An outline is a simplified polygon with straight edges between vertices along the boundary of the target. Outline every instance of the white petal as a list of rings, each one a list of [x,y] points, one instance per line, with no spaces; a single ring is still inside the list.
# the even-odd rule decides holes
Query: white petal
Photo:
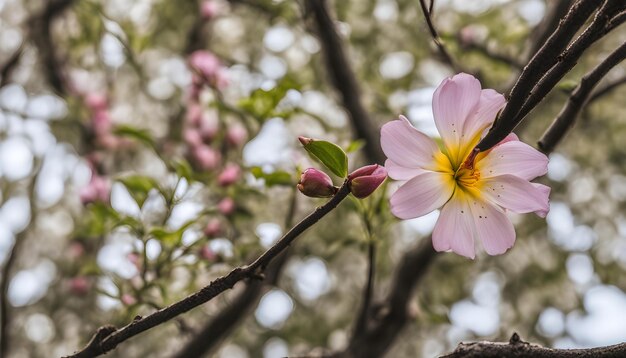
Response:
[[[513,140],[500,144],[495,147],[481,160],[477,162],[476,167],[479,170],[482,177],[492,177],[507,174],[514,175],[523,179],[530,180],[543,175],[547,172],[548,160],[547,156],[525,143]]]
[[[511,222],[502,209],[492,204],[482,201],[475,201],[470,205],[476,229],[478,240],[482,242],[483,247],[489,255],[497,255],[505,253],[508,249],[512,247],[515,241],[515,231]]]

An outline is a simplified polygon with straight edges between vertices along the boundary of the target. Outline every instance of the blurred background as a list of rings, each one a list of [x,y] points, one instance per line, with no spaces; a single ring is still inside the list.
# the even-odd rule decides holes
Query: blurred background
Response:
[[[294,190],[301,169],[319,166],[298,146],[298,134],[336,142],[349,152],[352,169],[371,162],[350,130],[350,119],[328,75],[319,37],[302,1],[276,0],[134,1],[0,0],[0,229],[2,353],[8,357],[56,357],[72,353],[86,343],[99,326],[110,323],[119,327],[198,290],[215,278],[256,257],[323,200],[304,197]],[[552,187],[550,212],[546,220],[531,216],[513,216],[518,242],[507,254],[493,258],[481,253],[474,262],[450,253],[438,253],[427,269],[410,302],[408,322],[389,350],[389,357],[432,357],[451,351],[461,340],[506,340],[516,331],[527,341],[560,348],[602,346],[626,341],[626,176],[625,157],[626,117],[622,109],[626,87],[617,87],[590,103],[575,127],[550,157],[549,173],[539,181]],[[539,40],[541,27],[550,25],[549,10],[561,1],[523,0],[437,0],[432,17],[457,68],[438,56],[416,0],[330,1],[329,8],[362,93],[358,94],[376,127],[404,113],[418,129],[436,137],[430,106],[436,85],[460,68],[480,77],[484,87],[507,92]],[[299,239],[266,282],[251,296],[227,335],[207,349],[206,356],[275,358],[344,350],[350,339],[366,279],[368,242],[374,241],[377,248],[374,302],[385,299],[402,254],[428,239],[439,212],[402,223],[391,216],[384,204],[396,185],[392,183],[365,202],[348,201]],[[118,346],[110,357],[169,357],[177,354],[247,289],[240,285],[215,300]],[[517,130],[522,140],[534,145],[567,99],[578,79],[626,39],[626,33],[618,29],[588,50],[577,66]],[[623,79],[626,69],[623,64],[608,74],[606,81]]]

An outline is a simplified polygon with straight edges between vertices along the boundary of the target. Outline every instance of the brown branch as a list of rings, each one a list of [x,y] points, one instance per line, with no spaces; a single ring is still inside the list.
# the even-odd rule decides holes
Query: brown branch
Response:
[[[524,64],[517,59],[513,57],[500,53],[492,51],[487,47],[485,45],[474,42],[468,44],[464,44],[463,47],[464,49],[472,51],[472,50],[480,53],[488,58],[492,60],[497,61],[515,68],[520,69],[524,67]]]
[[[476,148],[481,151],[487,150],[502,140],[518,123],[514,122],[516,116],[540,78],[558,61],[560,56],[576,33],[581,28],[592,13],[600,6],[600,2],[596,0],[578,0],[560,22],[557,28],[525,67],[508,96],[509,101],[489,132],[481,141]]]
[[[442,60],[446,63],[456,72],[461,72],[460,68],[453,59],[442,42],[434,25],[432,21],[431,15],[431,11],[426,4],[425,0],[420,0],[420,5],[425,18],[426,23],[434,43]]]
[[[29,21],[31,32],[30,36],[38,50],[40,60],[45,70],[45,74],[50,85],[59,94],[66,95],[72,91],[63,68],[62,60],[60,60],[55,48],[57,44],[52,37],[52,24],[55,18],[72,5],[75,0],[50,0],[47,3],[41,15],[33,18]]]
[[[528,52],[525,51],[528,55],[522,58],[530,60],[531,56],[538,52],[542,46],[558,27],[560,21],[567,13],[574,1],[572,0],[553,0],[545,2],[547,7],[548,7],[542,20],[533,30],[530,34],[528,40]]]
[[[383,164],[385,159],[380,146],[380,140],[377,126],[365,109],[361,101],[361,91],[350,65],[343,47],[342,40],[337,31],[328,9],[326,0],[305,0],[306,17],[313,20],[316,32],[321,44],[328,74],[333,85],[341,97],[343,107],[347,110],[355,136],[365,140],[364,152],[371,163]]]
[[[404,255],[394,273],[393,280],[389,293],[385,300],[381,304],[376,316],[373,311],[366,329],[360,334],[356,334],[352,337],[346,350],[337,354],[336,357],[381,357],[391,347],[398,335],[410,320],[410,315],[408,309],[409,304],[416,286],[420,283],[437,255],[432,246],[431,237],[425,237],[420,244]]]
[[[583,76],[579,85],[575,88],[566,104],[542,137],[538,143],[541,150],[545,153],[549,153],[553,151],[556,145],[560,142],[567,132],[574,124],[580,113],[587,103],[594,88],[610,70],[626,58],[626,42],[613,52],[603,61],[592,70]]]
[[[18,48],[9,58],[5,63],[0,69],[0,88],[3,87],[9,83],[11,75],[16,67],[18,65],[24,50],[24,42]]]
[[[580,349],[558,349],[548,348],[522,341],[516,332],[514,333],[508,343],[492,342],[486,342],[460,343],[453,352],[441,358],[498,358],[502,357],[515,358],[519,357],[550,358],[617,358],[626,356],[626,343],[603,347]]]
[[[268,267],[265,273],[265,279],[262,281],[258,280],[248,281],[244,290],[233,299],[226,308],[222,310],[210,321],[179,351],[175,357],[179,358],[194,357],[202,356],[212,352],[223,340],[231,334],[256,305],[267,286],[276,285],[280,277],[283,268],[290,256],[290,251],[288,250],[277,257]],[[296,206],[297,191],[294,191],[291,198],[290,205],[285,222],[285,227],[292,227]]]
[[[246,279],[258,279],[273,260],[291,245],[294,240],[307,229],[316,223],[335,208],[344,199],[351,193],[347,180],[335,195],[325,204],[314,211],[297,224],[276,243],[249,265],[236,268],[226,275],[218,278],[197,292],[183,299],[157,311],[145,317],[140,317],[121,329],[115,331],[103,338],[94,345],[89,345],[82,350],[68,357],[78,358],[93,357],[109,352],[119,344],[131,338],[211,300],[222,293],[230,289],[237,283]]]
[[[600,87],[595,91],[594,91],[589,99],[588,103],[591,103],[609,94],[616,89],[622,85],[626,83],[626,76],[613,80],[606,84]]]
[[[354,335],[357,336],[362,335],[365,331],[369,320],[373,290],[376,261],[376,244],[371,237],[368,246],[368,267],[366,283],[362,296],[363,300],[359,315],[358,316],[356,322]]]

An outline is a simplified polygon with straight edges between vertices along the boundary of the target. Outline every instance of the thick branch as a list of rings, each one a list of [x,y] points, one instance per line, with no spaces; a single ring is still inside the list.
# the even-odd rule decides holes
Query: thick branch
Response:
[[[139,317],[128,325],[103,338],[94,345],[90,344],[84,349],[70,356],[74,358],[96,357],[113,349],[119,344],[135,336],[211,300],[225,291],[229,290],[237,283],[245,279],[256,279],[260,277],[270,263],[280,254],[289,247],[297,237],[331,211],[344,199],[348,196],[350,192],[347,180],[333,198],[310,214],[301,221],[288,232],[276,243],[249,265],[235,268],[230,273],[215,280],[199,291],[169,306],[159,310],[145,317]]]
[[[518,357],[551,358],[617,358],[626,356],[626,343],[603,347],[583,349],[556,349],[548,348],[522,341],[515,332],[508,343],[481,342],[465,343],[460,343],[453,353],[444,356],[441,358],[496,358],[503,357],[514,358]]]
[[[547,40],[526,66],[509,94],[509,101],[497,120],[493,127],[477,146],[480,151],[487,150],[502,140],[518,123],[514,122],[515,118],[527,99],[536,83],[558,60],[563,51],[576,33],[584,24],[589,17],[601,4],[596,0],[578,0],[562,20],[556,30]]]
[[[328,9],[326,0],[305,0],[307,16],[313,20],[322,48],[327,70],[333,85],[340,94],[343,106],[347,111],[356,137],[365,139],[364,151],[370,162],[374,162],[380,164],[384,163],[385,158],[381,150],[378,129],[361,102],[361,91],[347,58],[343,47],[341,38],[337,32],[335,26]]]
[[[64,95],[69,93],[70,89],[63,68],[61,60],[59,59],[55,49],[56,43],[52,38],[52,24],[54,19],[60,14],[72,5],[75,0],[50,0],[47,3],[41,15],[30,20],[31,38],[38,50],[40,60],[44,68],[49,83],[58,94]]]
[[[567,14],[574,1],[572,0],[553,0],[545,2],[547,7],[548,7],[542,20],[532,31],[527,42],[529,50],[524,52],[528,53],[528,56],[523,56],[529,60],[531,56],[538,52],[541,47],[557,28],[561,19]]]
[[[608,56],[608,57],[582,78],[580,84],[575,88],[566,104],[548,129],[543,135],[538,144],[541,150],[546,153],[552,152],[555,147],[562,139],[566,133],[574,124],[580,113],[588,101],[593,90],[603,77],[614,67],[626,58],[626,42],[617,49]]]

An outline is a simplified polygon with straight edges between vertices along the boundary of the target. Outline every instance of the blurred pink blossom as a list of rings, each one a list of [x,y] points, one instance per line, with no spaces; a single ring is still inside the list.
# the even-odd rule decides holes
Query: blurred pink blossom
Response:
[[[95,93],[88,93],[85,97],[85,103],[89,108],[91,110],[95,112],[106,110],[108,106],[108,99],[106,95],[93,92]]]
[[[233,199],[229,197],[226,197],[221,200],[217,205],[217,207],[220,213],[226,216],[230,215],[235,212],[236,205]]]
[[[210,147],[206,145],[202,144],[192,149],[192,154],[193,158],[198,166],[203,170],[211,170],[217,168],[221,160],[221,156],[219,152]]]
[[[216,253],[212,250],[210,249],[208,245],[204,245],[199,251],[199,256],[204,259],[210,261],[214,261],[217,257]]]
[[[122,303],[127,306],[134,305],[136,302],[137,304],[137,299],[133,296],[129,294],[123,294],[120,300],[121,300]]]
[[[218,88],[224,88],[228,83],[227,76],[225,70],[217,56],[210,52],[205,50],[198,50],[189,55],[189,64],[192,70],[196,72],[196,75],[205,81],[211,86]]]
[[[201,135],[197,129],[193,128],[185,128],[183,132],[183,139],[187,145],[191,147],[195,147],[199,146],[203,144],[203,141]]]
[[[228,129],[226,134],[226,138],[229,144],[237,147],[244,144],[248,136],[247,130],[243,126],[239,124],[232,124]]]
[[[79,296],[84,296],[89,292],[90,288],[90,282],[88,278],[84,276],[77,276],[69,280],[68,285],[68,289],[71,294]]]
[[[219,186],[228,186],[234,183],[240,178],[241,172],[239,165],[231,163],[227,165],[219,175],[217,179]]]
[[[204,229],[204,234],[209,237],[214,237],[220,234],[222,230],[222,225],[219,219],[215,218],[211,218],[207,224]]]
[[[218,15],[220,11],[220,7],[216,0],[206,0],[201,3],[200,8],[200,12],[203,18],[208,20],[213,18]]]
[[[85,205],[95,202],[99,202],[108,203],[110,198],[111,184],[108,178],[99,175],[95,172],[92,172],[92,176],[90,181],[88,185],[82,188],[79,193],[80,199],[84,206]]]

